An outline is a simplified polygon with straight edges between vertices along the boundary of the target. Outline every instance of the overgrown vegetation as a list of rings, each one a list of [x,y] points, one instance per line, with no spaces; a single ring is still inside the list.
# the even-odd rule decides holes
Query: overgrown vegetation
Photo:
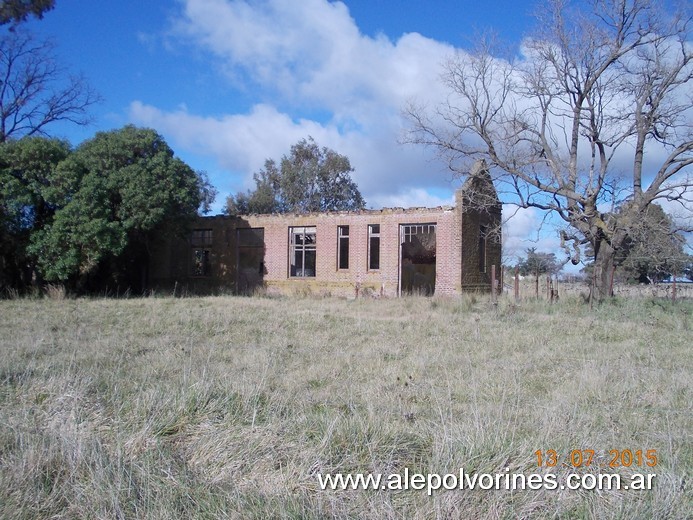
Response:
[[[160,298],[124,300],[0,300],[0,517],[5,518],[481,518],[685,518],[691,515],[689,472],[693,466],[693,423],[690,412],[693,366],[690,354],[691,303],[654,300],[617,300],[594,313],[581,303],[564,298],[559,306],[527,301],[518,306],[504,300],[494,311],[483,296],[460,299],[334,300],[213,297],[182,299]],[[653,491],[439,491],[430,499],[425,492],[320,491],[316,476],[320,472],[458,472],[538,472],[535,451],[552,449],[567,455],[572,449],[594,449],[603,464],[610,449],[657,449],[656,468],[620,468],[621,474],[656,472]]]
[[[215,193],[203,172],[197,172],[177,157],[161,136],[151,129],[126,126],[121,129],[97,133],[95,137],[82,143],[74,150],[64,141],[39,137],[29,137],[0,144],[0,287],[21,290],[42,285],[43,281],[58,283],[82,292],[98,291],[109,285],[120,285],[140,292],[145,285],[149,251],[154,242],[168,234],[187,232],[187,225],[197,214],[198,208],[207,211]]]

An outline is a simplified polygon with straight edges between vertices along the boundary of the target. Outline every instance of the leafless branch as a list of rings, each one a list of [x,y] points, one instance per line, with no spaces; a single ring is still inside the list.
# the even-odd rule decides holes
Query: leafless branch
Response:
[[[689,38],[690,16],[664,14],[654,0],[593,0],[591,12],[574,12],[563,0],[549,0],[543,12],[542,33],[524,42],[523,59],[515,62],[495,57],[491,47],[482,43],[474,53],[458,53],[445,63],[443,80],[450,93],[448,99],[432,112],[413,105],[406,110],[411,126],[407,141],[434,147],[452,170],[463,176],[472,161],[486,159],[503,200],[526,208],[532,207],[557,213],[572,229],[562,235],[562,242],[576,255],[575,245],[591,243],[595,254],[608,257],[604,266],[613,262],[613,254],[624,244],[651,202],[664,198],[684,203],[693,193],[690,173],[693,162],[693,98],[690,87],[693,76],[693,52]]]
[[[56,61],[54,54],[54,46],[50,41],[38,41],[28,33],[18,29],[0,36],[0,143],[10,138],[39,134],[46,135],[46,126],[59,121],[69,121],[79,125],[89,124],[90,119],[86,110],[101,99],[82,77],[69,75]]]

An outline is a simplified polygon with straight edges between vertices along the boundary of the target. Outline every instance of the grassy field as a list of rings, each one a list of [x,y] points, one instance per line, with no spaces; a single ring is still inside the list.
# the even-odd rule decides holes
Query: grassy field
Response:
[[[412,297],[392,300],[285,299],[214,297],[207,298],[0,300],[0,518],[412,518],[638,518],[691,519],[691,472],[693,468],[693,366],[690,301],[623,300],[594,309],[567,297],[557,305],[527,302],[515,307],[506,299],[494,310],[483,297],[449,300]],[[321,491],[316,475],[330,472],[457,473],[461,467],[467,473],[556,473],[560,479],[571,473],[617,472],[625,478],[637,472],[656,473],[654,490],[439,490],[429,497],[425,491]],[[563,459],[574,450],[596,450],[592,467],[574,469],[566,465],[538,468],[536,451],[554,449]],[[657,465],[607,468],[610,450],[656,450]]]

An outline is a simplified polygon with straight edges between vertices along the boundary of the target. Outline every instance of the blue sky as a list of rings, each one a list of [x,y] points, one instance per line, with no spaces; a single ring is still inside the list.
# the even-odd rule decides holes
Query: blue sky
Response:
[[[121,0],[114,2],[82,2],[57,0],[56,8],[39,21],[28,24],[32,31],[54,38],[62,64],[84,75],[105,100],[91,110],[95,124],[84,128],[59,124],[49,131],[76,144],[100,131],[131,124],[156,128],[180,157],[196,169],[206,170],[219,192],[215,209],[220,209],[227,194],[252,187],[252,173],[261,168],[266,158],[281,158],[297,140],[311,135],[318,142],[348,156],[355,170],[353,175],[370,207],[395,206],[432,206],[452,203],[452,195],[459,182],[435,159],[431,151],[397,143],[405,125],[400,113],[407,101],[443,100],[445,93],[438,79],[443,61],[458,49],[472,46],[476,33],[491,30],[516,50],[523,35],[532,29],[532,3],[512,1],[476,2],[349,0],[334,3],[326,0]],[[541,214],[526,209],[509,221],[505,242],[510,255],[532,246],[544,251],[558,245],[550,230],[538,237]]]

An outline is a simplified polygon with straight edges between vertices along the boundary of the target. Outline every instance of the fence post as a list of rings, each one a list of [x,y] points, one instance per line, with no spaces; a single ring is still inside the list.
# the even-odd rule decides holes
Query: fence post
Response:
[[[491,288],[492,296],[491,300],[494,305],[497,304],[497,289],[496,270],[496,266],[492,264],[491,269]]]
[[[676,293],[677,289],[676,280],[676,273],[673,273],[673,277],[672,296],[672,301],[675,302],[676,300]]]

